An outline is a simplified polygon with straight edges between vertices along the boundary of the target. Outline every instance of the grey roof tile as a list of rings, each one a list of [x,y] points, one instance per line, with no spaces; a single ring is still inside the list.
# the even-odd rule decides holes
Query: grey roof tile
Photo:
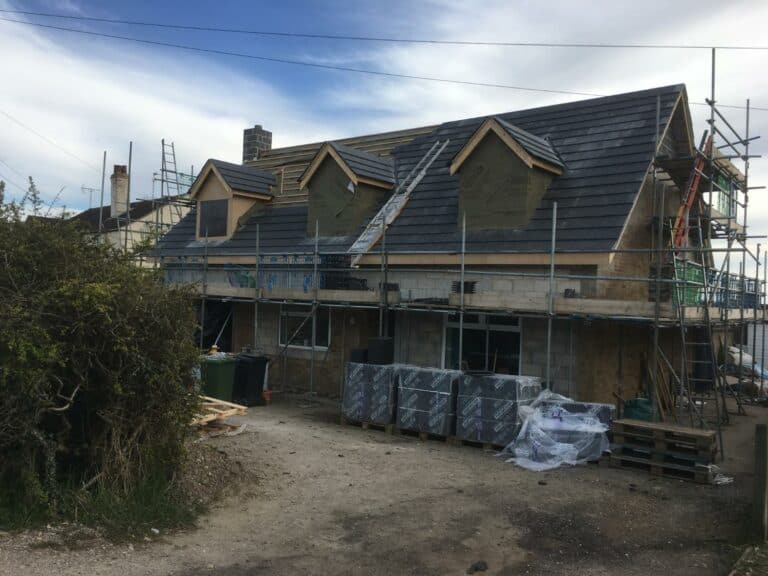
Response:
[[[534,135],[520,128],[505,121],[499,117],[494,118],[504,130],[524,148],[528,153],[537,158],[560,168],[564,168],[563,164],[549,141]]]
[[[610,250],[616,243],[649,167],[653,153],[656,115],[656,97],[660,95],[662,128],[669,121],[674,105],[684,86],[673,86],[498,115],[501,120],[541,139],[546,138],[566,167],[564,173],[554,179],[528,225],[521,230],[467,230],[467,252],[534,252],[548,250],[553,202],[558,201],[557,250],[592,251]],[[446,123],[436,128],[432,133],[394,150],[398,175],[401,179],[419,160],[436,140],[450,139],[449,145],[410,197],[399,217],[387,230],[387,248],[392,253],[412,251],[455,252],[461,248],[458,206],[458,177],[449,175],[449,162],[483,122],[484,117]],[[589,210],[610,205],[610,211]]]
[[[557,250],[578,252],[610,250],[617,241],[651,163],[654,145],[657,95],[661,104],[661,129],[669,122],[675,102],[686,87],[677,85],[496,115],[501,121],[518,129],[516,138],[524,132],[531,135],[527,144],[533,148],[547,142],[564,166],[564,174],[554,179],[527,226],[518,230],[467,230],[467,251],[479,253],[542,252],[550,250],[552,203],[558,201]],[[387,231],[387,249],[391,252],[454,253],[460,249],[458,202],[458,176],[449,174],[450,161],[487,117],[445,123],[393,150],[391,162],[347,146],[333,145],[350,165],[371,177],[382,178],[390,165],[394,181],[401,181],[436,141],[450,138],[449,144],[411,194],[408,202]],[[255,253],[255,223],[260,225],[262,253],[312,253],[314,242],[307,234],[307,205],[271,206],[257,216],[253,216],[228,240],[210,248],[210,254]],[[188,247],[194,239],[194,211],[160,240],[161,251],[168,255],[189,255],[203,252],[199,247]],[[357,237],[356,232],[347,236],[319,239],[320,250],[325,253],[344,253]],[[542,155],[549,151],[536,148]]]
[[[212,164],[214,165],[230,187],[235,190],[248,193],[255,193],[272,196],[270,187],[276,185],[276,178],[272,173],[249,166],[235,164],[215,159],[211,159]]]

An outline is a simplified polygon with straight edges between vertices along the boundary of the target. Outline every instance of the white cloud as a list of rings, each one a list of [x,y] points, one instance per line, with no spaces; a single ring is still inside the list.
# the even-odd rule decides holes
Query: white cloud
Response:
[[[112,164],[128,164],[128,142],[133,141],[133,188],[137,197],[151,194],[153,172],[160,170],[161,138],[175,141],[179,168],[187,171],[192,163],[199,168],[209,156],[239,162],[241,155],[242,129],[257,122],[275,131],[275,145],[289,145],[316,138],[322,131],[294,95],[284,94],[260,78],[242,76],[235,71],[201,57],[160,49],[154,50],[125,43],[76,38],[47,37],[37,29],[16,24],[0,23],[0,53],[5,55],[0,86],[0,109],[61,146],[83,162],[71,157],[0,114],[0,175],[25,186],[23,175],[33,175],[46,198],[51,200],[62,186],[66,186],[60,202],[74,208],[87,208],[88,197],[80,191],[81,185],[100,186],[102,151],[107,149],[108,175]],[[12,185],[7,192],[19,193]]]
[[[199,165],[210,156],[239,161],[243,128],[257,122],[274,131],[277,146],[434,123],[451,119],[539,106],[579,98],[561,95],[393,79],[356,74],[328,73],[327,88],[284,93],[264,78],[228,66],[228,61],[124,42],[86,38],[0,23],[0,53],[4,54],[0,107],[98,167],[103,149],[109,149],[109,164],[127,162],[128,140],[134,140],[134,189],[150,192],[152,173],[160,168],[160,138],[175,140],[180,166]],[[470,40],[706,44],[763,44],[762,24],[768,20],[768,4],[756,1],[735,3],[649,0],[642,2],[511,2],[492,0],[482,4],[443,0],[417,5],[394,2],[384,15],[379,4],[356,4],[354,11],[336,4],[339,32],[396,36]],[[709,51],[469,47],[402,44],[304,43],[294,47],[319,62],[401,73],[607,94],[684,82],[693,101],[702,101],[709,93]],[[79,193],[80,184],[97,186],[101,176],[0,116],[0,158],[22,173],[35,175],[49,196],[66,184],[64,199],[69,206],[85,207],[88,199]],[[748,96],[754,104],[768,108],[768,78],[763,74],[768,52],[718,52],[717,99],[724,103],[741,105]],[[754,234],[768,231],[768,195],[755,191],[750,216]],[[751,132],[768,136],[768,112],[754,112]],[[768,167],[763,159],[752,162],[753,185],[768,180]],[[697,140],[705,126],[706,107],[692,106]],[[727,111],[737,126],[743,126],[743,110]],[[763,140],[753,146],[757,154],[768,150]],[[72,12],[80,7],[69,0],[50,0],[66,2]],[[0,163],[0,173],[19,180]]]

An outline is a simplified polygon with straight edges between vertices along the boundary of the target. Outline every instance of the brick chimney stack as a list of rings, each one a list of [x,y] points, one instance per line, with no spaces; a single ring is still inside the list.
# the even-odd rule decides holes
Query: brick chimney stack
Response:
[[[111,184],[111,195],[110,216],[114,218],[124,213],[128,210],[128,174],[126,165],[114,165],[114,171],[110,178]]]
[[[262,153],[271,149],[272,145],[272,132],[263,129],[261,125],[256,125],[252,128],[245,129],[243,135],[243,150],[242,159],[243,163],[260,158]]]

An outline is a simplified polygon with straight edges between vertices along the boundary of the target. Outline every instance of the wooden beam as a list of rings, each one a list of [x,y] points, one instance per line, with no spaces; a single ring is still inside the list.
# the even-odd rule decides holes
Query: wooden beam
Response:
[[[199,192],[203,184],[210,173],[214,167],[212,160],[208,159],[203,166],[201,170],[190,188],[189,192],[190,198],[195,198]],[[225,180],[223,183],[228,190]],[[221,178],[220,173],[217,177]]]
[[[536,266],[549,265],[551,256],[547,253],[490,253],[486,254],[465,254],[465,265],[532,265]],[[390,253],[387,257],[388,265],[393,266],[458,266],[460,262],[460,255],[444,253],[402,254]],[[556,266],[573,265],[599,266],[610,264],[611,254],[602,252],[591,252],[589,253],[562,253],[556,255],[555,262]],[[363,265],[380,265],[380,254],[371,253],[362,256],[358,264]]]
[[[272,195],[265,194],[254,192],[248,192],[236,190],[232,190],[234,196],[244,197],[250,199],[255,199],[269,201],[273,199]]]

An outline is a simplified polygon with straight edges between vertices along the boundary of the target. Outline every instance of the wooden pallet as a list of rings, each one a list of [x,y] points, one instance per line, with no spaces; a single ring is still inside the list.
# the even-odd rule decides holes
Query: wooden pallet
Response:
[[[422,441],[426,441],[430,440],[444,442],[451,445],[478,448],[488,451],[501,452],[505,447],[505,445],[494,444],[462,439],[452,435],[447,436],[425,432],[418,431],[400,428],[393,424],[383,424],[368,422],[351,420],[341,415],[340,420],[340,425],[351,425],[360,427],[364,430],[370,429],[383,431],[388,434],[416,438]]]
[[[451,444],[455,441],[455,436],[447,436],[425,432],[400,428],[395,426],[393,430],[394,434],[402,436],[417,438],[422,441],[432,440],[444,442]]]
[[[383,431],[388,434],[393,434],[395,429],[395,425],[391,423],[387,424],[383,424],[371,422],[351,420],[341,415],[340,420],[340,425],[348,425],[359,426],[364,430],[368,430],[370,429]]]
[[[711,454],[706,454],[684,453],[672,451],[650,449],[646,447],[632,444],[612,444],[611,447],[612,454],[616,456],[626,456],[634,458],[644,459],[653,462],[667,462],[677,464],[683,466],[695,467],[697,465],[706,466],[714,463]]]
[[[661,462],[627,456],[611,455],[610,460],[612,466],[623,468],[630,468],[648,471],[651,475],[667,477],[692,481],[704,484],[710,484],[713,482],[714,474],[710,469],[702,466],[687,466],[678,464],[671,462]]]
[[[499,452],[503,450],[506,446],[497,444],[480,442],[481,441],[475,441],[464,439],[457,437],[452,437],[452,441],[453,445],[458,446],[466,446],[476,448],[480,448],[486,451],[490,451]]]
[[[717,447],[716,443],[711,444],[687,442],[672,438],[651,437],[640,435],[613,433],[613,442],[618,445],[625,445],[663,452],[667,452],[706,458],[714,461],[717,451]]]
[[[200,413],[193,418],[191,425],[201,427],[209,424],[215,421],[220,421],[232,416],[242,416],[247,414],[248,409],[244,406],[206,396],[200,396],[201,404],[201,408]]]
[[[692,428],[657,422],[649,422],[627,419],[613,421],[611,427],[615,443],[635,443],[648,445],[653,444],[655,448],[662,450],[680,451],[711,452],[716,451],[716,436],[714,431]]]

